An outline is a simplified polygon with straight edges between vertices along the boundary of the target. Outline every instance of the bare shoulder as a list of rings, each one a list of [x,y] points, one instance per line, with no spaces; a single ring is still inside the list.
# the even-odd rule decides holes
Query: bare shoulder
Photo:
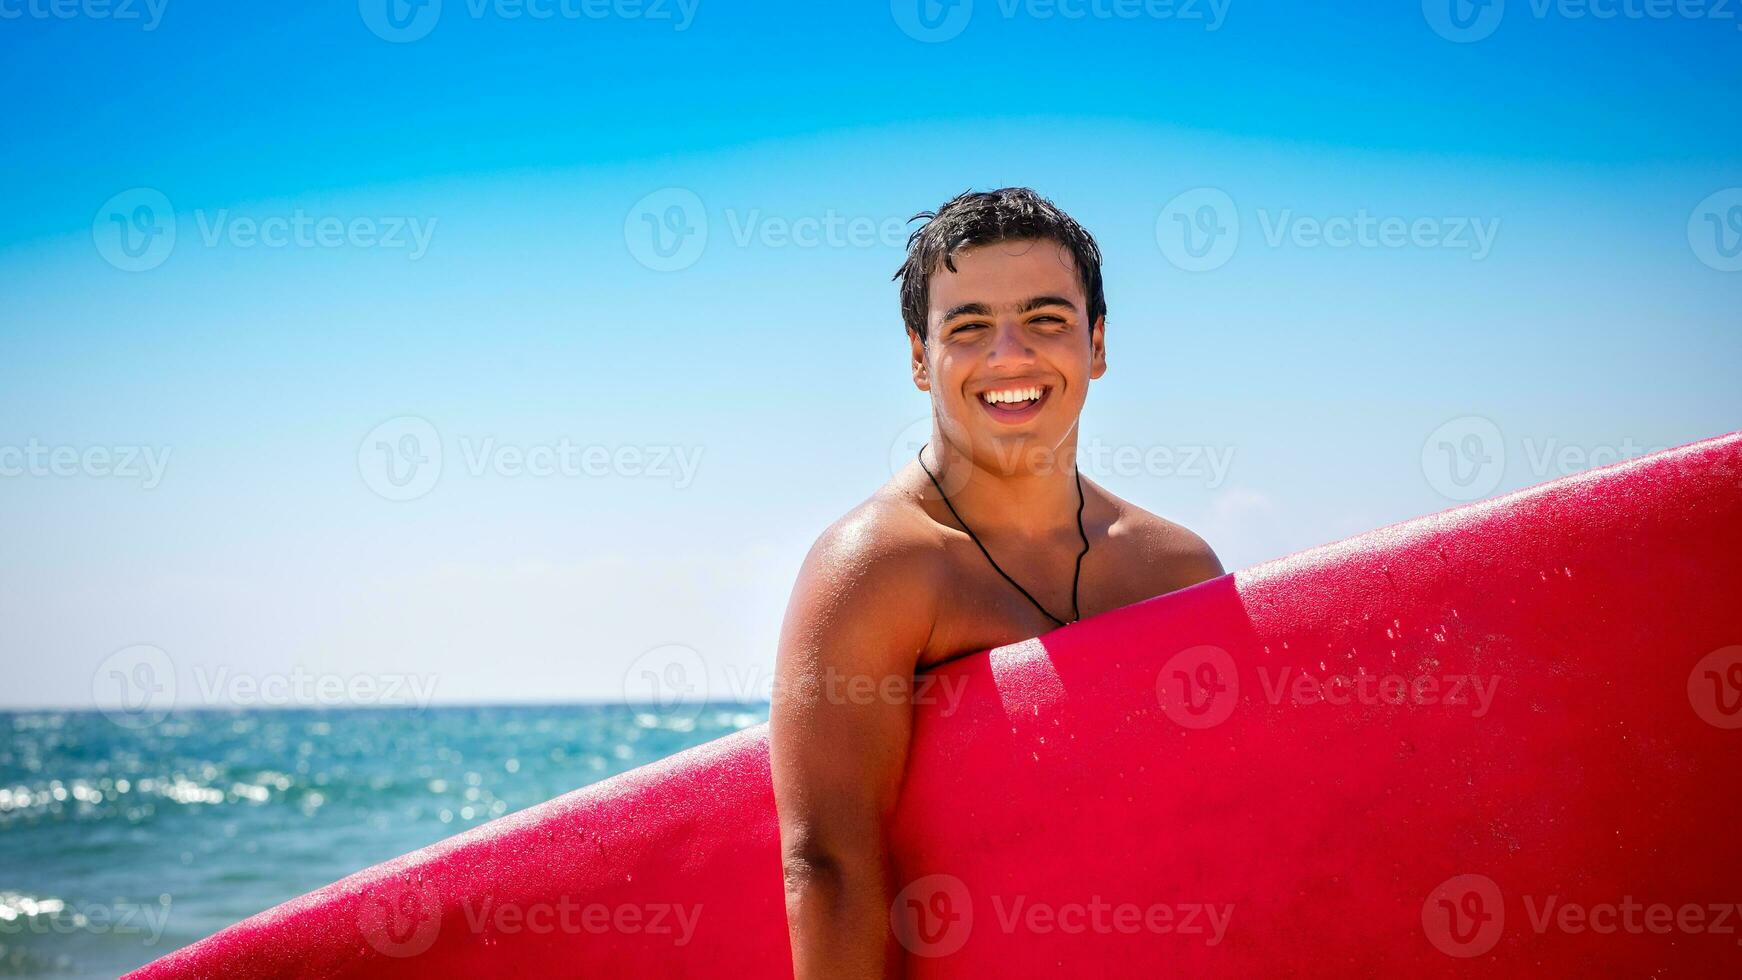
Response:
[[[1159,580],[1156,584],[1160,591],[1172,591],[1221,576],[1225,571],[1217,554],[1203,538],[1185,526],[1157,515],[1109,493],[1108,497],[1114,516],[1108,533],[1121,549],[1158,575]]]
[[[838,519],[820,533],[804,559],[789,607],[788,626],[830,633],[851,632],[874,626],[885,641],[897,643],[903,650],[911,646],[916,657],[929,637],[935,618],[942,557],[942,540],[915,502],[885,487]],[[791,638],[816,642],[818,636]]]
[[[929,585],[941,556],[942,539],[914,500],[886,487],[853,508],[822,531],[813,544],[806,563],[818,571],[830,570],[853,578],[870,576],[914,581],[915,587]]]

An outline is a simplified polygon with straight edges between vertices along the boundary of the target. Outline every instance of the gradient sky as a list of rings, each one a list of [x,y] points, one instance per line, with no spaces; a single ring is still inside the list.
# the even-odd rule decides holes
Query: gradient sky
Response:
[[[1084,459],[1084,472],[1132,501],[1200,531],[1232,569],[1634,453],[1742,427],[1742,30],[1736,16],[1602,18],[1541,0],[1475,8],[1406,3],[1328,10],[1293,3],[988,0],[919,12],[911,3],[560,3],[444,0],[396,30],[381,0],[264,6],[186,0],[133,0],[120,20],[92,0],[53,17],[45,0],[0,0],[0,80],[9,94],[0,139],[0,436],[0,705],[92,706],[119,649],[149,643],[173,664],[177,705],[235,700],[234,677],[432,677],[439,702],[594,698],[634,695],[647,664],[701,662],[713,696],[765,693],[779,623],[798,562],[819,530],[883,482],[929,404],[910,383],[894,283],[905,219],[967,188],[1032,185],[1086,224],[1106,252],[1109,370],[1090,392],[1081,441],[1143,458],[1136,467]],[[694,474],[513,475],[512,455],[476,472],[477,453],[563,443],[677,451],[694,461]],[[160,480],[19,463],[55,449],[169,453]],[[429,487],[382,482],[381,455],[432,435],[443,456]],[[1314,229],[1364,217],[1426,230],[1403,244],[1326,245]],[[248,238],[248,223],[301,217],[347,229],[336,241],[269,247]],[[129,258],[118,235],[143,202],[161,241],[173,211],[174,247]],[[1194,260],[1182,229],[1238,225],[1238,245]],[[796,245],[807,218],[839,234]]]

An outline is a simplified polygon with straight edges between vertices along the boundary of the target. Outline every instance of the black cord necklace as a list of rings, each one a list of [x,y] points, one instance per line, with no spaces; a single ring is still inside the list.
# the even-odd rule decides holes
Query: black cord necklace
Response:
[[[957,512],[935,477],[923,461],[923,452],[930,442],[920,448],[916,458],[929,477],[952,514],[981,551],[993,568],[1049,619],[1061,626],[1067,623],[1052,614],[998,566],[983,544]],[[1077,524],[1083,546],[1077,557],[1072,590],[1072,623],[1081,618],[1078,604],[1078,587],[1082,560],[1090,547],[1083,525],[1084,498],[1080,476],[1080,469],[1073,469],[1079,498],[1077,514]]]

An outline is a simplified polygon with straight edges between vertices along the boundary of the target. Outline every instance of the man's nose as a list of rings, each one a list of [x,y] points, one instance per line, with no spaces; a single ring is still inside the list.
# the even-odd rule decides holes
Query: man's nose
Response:
[[[989,360],[996,363],[1022,363],[1033,359],[1034,351],[1022,326],[1015,318],[1001,318],[995,325],[995,334]]]

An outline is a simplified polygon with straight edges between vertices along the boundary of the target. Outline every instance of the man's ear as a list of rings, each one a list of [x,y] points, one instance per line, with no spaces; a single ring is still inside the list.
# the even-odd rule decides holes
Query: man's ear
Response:
[[[907,332],[910,340],[911,362],[911,369],[914,382],[918,390],[930,392],[929,374],[926,361],[926,349],[917,332],[910,327]]]
[[[1104,336],[1104,324],[1105,318],[1104,314],[1096,319],[1091,331],[1091,366],[1090,379],[1097,379],[1103,376],[1106,370],[1106,360]]]

